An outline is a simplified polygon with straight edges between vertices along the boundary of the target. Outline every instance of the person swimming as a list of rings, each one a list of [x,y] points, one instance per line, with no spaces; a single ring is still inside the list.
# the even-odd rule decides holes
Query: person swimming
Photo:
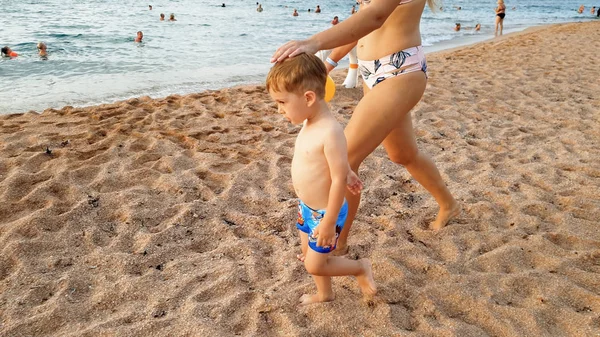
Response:
[[[262,12],[263,10],[262,5],[260,4],[258,4],[258,6],[256,10],[258,11],[256,12]]]
[[[456,31],[460,31],[461,27],[461,24],[460,23],[456,23],[454,29]]]
[[[134,42],[139,43],[141,43],[143,38],[143,33],[142,31],[138,31],[137,34],[136,38],[135,38]]]
[[[7,57],[14,58],[18,56],[18,55],[16,52],[12,51],[12,49],[7,46],[1,48],[1,53],[2,55]]]
[[[175,17],[173,13],[171,13],[170,16],[169,21],[177,21],[177,19],[175,19]]]
[[[40,57],[45,58],[48,56],[47,51],[47,47],[45,43],[41,42],[40,41],[37,45],[38,52]]]
[[[160,21],[164,21],[165,19],[165,15],[166,14],[162,13],[160,15]]]

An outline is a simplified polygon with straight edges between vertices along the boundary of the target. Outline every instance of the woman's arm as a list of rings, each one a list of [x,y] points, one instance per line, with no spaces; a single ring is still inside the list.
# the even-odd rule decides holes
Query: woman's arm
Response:
[[[357,41],[353,42],[333,49],[329,56],[330,59],[337,63],[340,60],[346,55],[357,45]],[[325,65],[328,73],[334,69],[334,67],[330,64],[326,62],[325,61]]]
[[[278,48],[272,57],[270,62],[275,62],[280,61],[287,57],[292,57],[302,53],[313,54],[320,50],[333,49],[337,47],[352,43],[356,41],[382,26],[389,16],[396,8],[398,4],[398,0],[378,0],[363,8],[349,18],[326,30],[316,34],[305,40],[297,41],[290,41]]]

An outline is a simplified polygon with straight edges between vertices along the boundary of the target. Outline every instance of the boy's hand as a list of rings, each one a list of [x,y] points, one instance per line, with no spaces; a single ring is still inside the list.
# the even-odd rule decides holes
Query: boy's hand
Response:
[[[351,170],[350,169],[347,175],[347,189],[354,195],[356,195],[360,193],[363,188],[363,184],[362,182],[355,172]]]
[[[321,222],[314,230],[312,235],[317,238],[317,247],[334,247],[336,238],[335,233],[335,224],[329,225],[324,225]]]

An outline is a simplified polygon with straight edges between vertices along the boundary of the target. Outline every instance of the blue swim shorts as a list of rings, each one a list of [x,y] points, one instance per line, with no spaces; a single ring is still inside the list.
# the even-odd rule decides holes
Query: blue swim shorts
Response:
[[[317,246],[317,239],[312,236],[314,229],[319,225],[325,214],[325,210],[315,210],[306,205],[306,204],[299,199],[298,210],[298,215],[297,228],[308,235],[308,244],[311,249],[319,253],[328,253],[334,250],[337,244],[337,240],[341,232],[347,217],[348,209],[348,204],[345,199],[340,211],[336,223],[336,238],[334,247],[321,247]]]

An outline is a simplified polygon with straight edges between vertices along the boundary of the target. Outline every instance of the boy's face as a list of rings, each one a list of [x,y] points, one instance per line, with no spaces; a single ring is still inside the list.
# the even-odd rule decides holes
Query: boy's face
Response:
[[[312,104],[309,92],[301,94],[283,91],[281,92],[277,92],[270,90],[269,92],[272,98],[278,105],[278,112],[283,115],[293,124],[301,124],[310,116],[310,110],[309,108]]]

